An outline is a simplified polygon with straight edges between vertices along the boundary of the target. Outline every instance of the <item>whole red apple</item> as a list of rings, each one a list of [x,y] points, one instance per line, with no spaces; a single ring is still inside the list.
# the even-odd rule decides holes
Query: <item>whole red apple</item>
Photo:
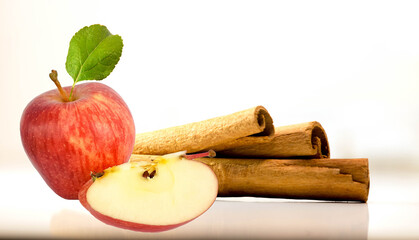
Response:
[[[103,84],[95,82],[77,85],[74,91],[72,101],[65,101],[58,90],[52,90],[39,95],[28,104],[23,113],[20,124],[20,128],[22,143],[26,153],[34,166],[52,190],[60,196],[66,199],[77,199],[79,190],[89,180],[91,172],[100,172],[109,167],[127,162],[131,154],[135,139],[135,130],[133,118],[125,102],[114,90]],[[72,87],[64,87],[60,91],[64,90],[68,95]]]

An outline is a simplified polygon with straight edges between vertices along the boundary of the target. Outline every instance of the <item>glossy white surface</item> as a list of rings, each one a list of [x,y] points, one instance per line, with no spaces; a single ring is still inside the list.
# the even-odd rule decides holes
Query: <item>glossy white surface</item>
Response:
[[[119,238],[159,239],[163,238],[202,239],[229,239],[233,238],[242,239],[345,239],[419,239],[419,173],[414,171],[372,171],[370,199],[367,204],[358,203],[334,202],[301,201],[282,199],[238,198],[233,199],[219,198],[207,212],[192,222],[176,229],[160,233],[142,233],[125,230],[106,225],[94,218],[76,201],[64,200],[57,196],[49,189],[35,170],[29,165],[6,167],[2,166],[0,172],[0,179],[2,194],[0,201],[0,237],[31,238],[108,238],[112,239]]]

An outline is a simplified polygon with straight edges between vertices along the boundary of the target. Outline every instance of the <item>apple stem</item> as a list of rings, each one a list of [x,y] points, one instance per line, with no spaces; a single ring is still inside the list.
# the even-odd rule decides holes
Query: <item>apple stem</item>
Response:
[[[204,157],[208,157],[212,158],[216,156],[216,154],[214,150],[209,150],[209,151],[201,153],[189,154],[184,156],[186,159],[191,160],[198,158]]]
[[[58,79],[58,74],[56,70],[51,70],[51,73],[49,75],[50,79],[53,81],[57,88],[64,102],[68,102],[69,100],[66,93],[61,86],[61,85]]]

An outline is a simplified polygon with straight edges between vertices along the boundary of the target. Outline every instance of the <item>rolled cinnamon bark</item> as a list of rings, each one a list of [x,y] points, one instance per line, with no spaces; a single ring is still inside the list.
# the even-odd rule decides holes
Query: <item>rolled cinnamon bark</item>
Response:
[[[330,154],[329,145],[326,133],[321,124],[315,121],[286,126],[276,127],[274,137],[269,140],[269,141],[261,143],[254,143],[247,145],[243,145],[239,147],[232,147],[223,150],[215,149],[218,156],[232,157],[259,158],[329,158]]]
[[[133,153],[138,154],[151,154],[160,155],[185,150],[188,152],[196,152],[212,148],[219,150],[251,144],[270,141],[274,133],[274,128],[272,119],[267,110],[263,106],[258,106],[253,108],[231,114],[202,121],[145,133],[137,134]]]
[[[332,200],[347,201],[360,201],[365,202],[368,200],[369,186],[369,176],[368,159],[365,158],[355,159],[268,159],[264,160],[256,159],[198,158],[200,159],[194,159],[205,163],[211,167],[217,176],[219,183],[219,196],[243,196],[272,197],[302,199]]]
[[[302,199],[326,200],[349,201],[357,201],[366,202],[368,198],[370,182],[368,160],[367,158],[351,159],[255,159],[213,158],[199,158],[194,160],[207,164],[215,173],[218,179],[219,189],[218,196],[223,197],[237,197],[242,196]],[[150,161],[158,156],[146,155],[139,155],[133,154],[129,161]]]

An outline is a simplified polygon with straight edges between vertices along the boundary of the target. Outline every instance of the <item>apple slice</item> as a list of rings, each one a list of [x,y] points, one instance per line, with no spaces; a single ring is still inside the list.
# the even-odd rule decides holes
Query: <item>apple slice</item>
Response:
[[[79,199],[82,205],[94,216],[103,222],[114,226],[137,231],[154,232],[168,230],[182,225],[196,218],[206,211],[215,201],[218,191],[218,183],[216,175],[208,166],[202,163],[184,158],[184,152],[161,156],[152,161],[131,162],[108,168],[102,173],[92,175],[92,179],[84,185],[79,193]]]

